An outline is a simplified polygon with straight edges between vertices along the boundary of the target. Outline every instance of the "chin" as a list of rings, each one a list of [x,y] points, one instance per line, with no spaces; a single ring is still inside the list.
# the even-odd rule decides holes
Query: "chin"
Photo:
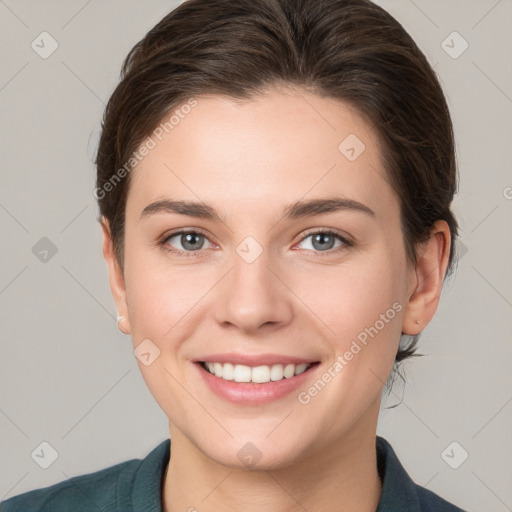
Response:
[[[251,441],[249,436],[242,436],[242,438],[230,438],[229,442],[217,443],[212,443],[211,439],[205,441],[205,446],[201,451],[209,458],[217,463],[230,468],[239,470],[260,471],[283,469],[295,463],[299,455],[297,448],[297,442],[288,436],[288,443],[283,446],[283,440],[279,438],[270,441],[264,437],[268,434],[264,434],[260,437],[253,437]]]

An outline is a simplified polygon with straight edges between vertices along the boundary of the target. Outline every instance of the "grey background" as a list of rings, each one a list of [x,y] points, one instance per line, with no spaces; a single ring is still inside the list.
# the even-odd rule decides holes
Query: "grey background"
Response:
[[[1,111],[0,212],[1,245],[0,286],[1,352],[0,363],[0,500],[145,454],[168,435],[168,421],[148,391],[133,356],[130,338],[117,331],[114,305],[101,252],[101,236],[93,194],[95,172],[93,162],[104,104],[117,83],[121,62],[131,47],[178,2],[155,1],[54,1],[0,0],[0,107]],[[445,286],[437,316],[422,334],[421,351],[430,355],[406,364],[407,386],[396,385],[384,405],[402,404],[382,411],[377,432],[389,440],[414,480],[468,510],[512,511],[512,379],[510,370],[512,358],[512,143],[512,0],[378,1],[404,25],[436,68],[448,99],[455,126],[460,179],[455,209],[461,228],[461,259],[455,276]],[[43,60],[30,46],[42,31],[48,31],[60,46],[51,56]],[[59,453],[49,469],[42,469],[30,455],[45,440]],[[456,470],[448,465],[441,454],[454,440],[470,455]],[[447,54],[441,43],[456,30],[470,45],[457,59]],[[33,249],[43,236],[51,240],[58,251],[42,262]],[[451,38],[445,43],[460,51],[462,40]],[[458,445],[449,456],[460,463],[462,452]]]

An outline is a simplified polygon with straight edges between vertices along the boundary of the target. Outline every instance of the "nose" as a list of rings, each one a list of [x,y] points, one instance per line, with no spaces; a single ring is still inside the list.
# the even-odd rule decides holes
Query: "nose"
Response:
[[[281,328],[291,321],[293,314],[292,293],[286,285],[286,277],[282,268],[270,259],[269,251],[264,251],[253,261],[247,260],[235,252],[232,262],[232,268],[220,283],[216,299],[215,318],[219,325],[236,327],[247,334],[254,333],[263,328],[269,331],[273,329]]]

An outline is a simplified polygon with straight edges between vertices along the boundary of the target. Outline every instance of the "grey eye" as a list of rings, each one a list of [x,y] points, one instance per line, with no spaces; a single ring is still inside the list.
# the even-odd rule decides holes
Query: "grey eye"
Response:
[[[340,242],[337,247],[343,243],[344,243],[338,235],[334,233],[324,232],[318,232],[308,235],[300,242],[303,243],[307,240],[311,239],[311,242],[309,243],[309,247],[304,247],[307,249],[311,249],[320,252],[333,249],[337,238]]]
[[[166,242],[174,247],[178,250],[191,251],[196,251],[202,249],[207,238],[203,235],[199,233],[195,232],[181,232],[170,236],[166,241]],[[170,241],[174,239],[177,239],[183,248],[173,246]]]

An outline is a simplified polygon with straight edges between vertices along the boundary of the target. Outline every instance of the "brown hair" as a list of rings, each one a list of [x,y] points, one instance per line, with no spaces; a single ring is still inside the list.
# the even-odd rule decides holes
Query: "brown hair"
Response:
[[[120,82],[110,98],[105,111],[96,162],[97,170],[96,195],[101,215],[108,221],[117,259],[123,269],[125,207],[130,181],[130,168],[137,162],[133,155],[142,143],[171,111],[195,95],[214,94],[247,101],[269,88],[283,85],[299,86],[322,97],[336,98],[350,104],[377,130],[389,181],[397,193],[401,207],[401,223],[409,261],[416,262],[415,246],[428,239],[434,222],[441,219],[448,223],[452,237],[447,275],[452,272],[457,224],[450,207],[457,185],[455,150],[451,118],[441,87],[425,56],[399,22],[383,9],[367,0],[187,0],[162,19],[129,53],[123,64]],[[406,346],[403,334],[394,366],[415,354],[418,335]]]

